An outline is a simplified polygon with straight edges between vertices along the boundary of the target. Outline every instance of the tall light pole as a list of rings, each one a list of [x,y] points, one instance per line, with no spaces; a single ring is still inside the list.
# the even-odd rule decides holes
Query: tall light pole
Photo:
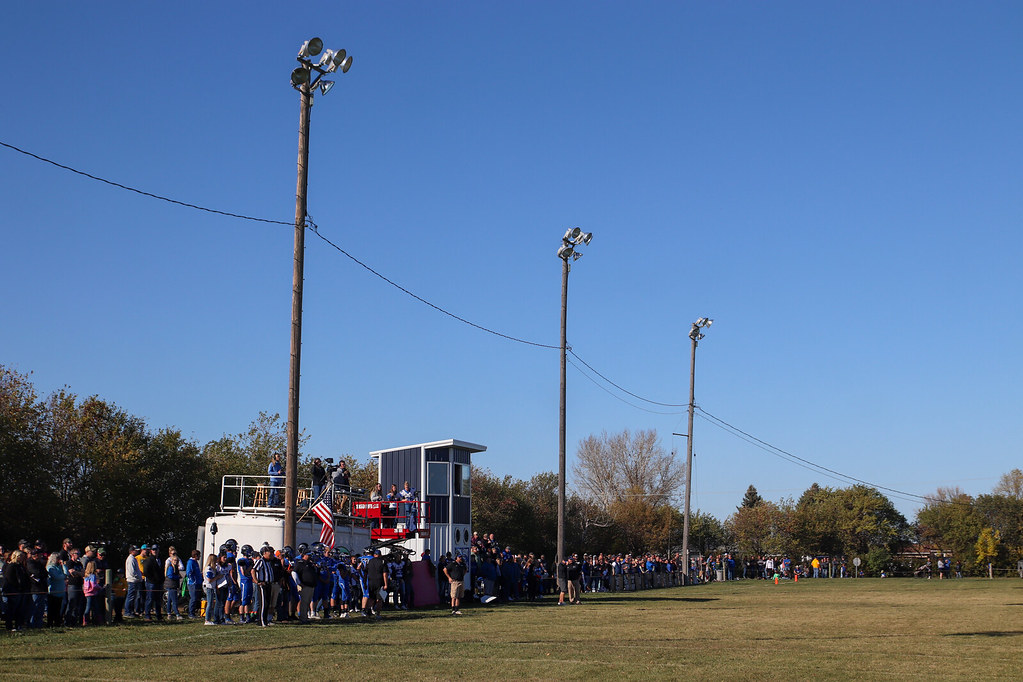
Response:
[[[683,560],[685,581],[688,585],[690,580],[689,545],[690,513],[693,443],[693,427],[695,403],[695,366],[696,350],[698,343],[704,336],[700,329],[711,327],[713,320],[703,317],[693,323],[689,336],[692,341],[691,350],[690,394],[688,416],[687,456],[685,475],[685,491],[683,537]]]
[[[285,476],[285,511],[284,544],[294,547],[296,543],[297,474],[298,460],[299,404],[302,309],[304,266],[304,234],[307,212],[308,165],[309,151],[309,124],[314,91],[318,88],[324,96],[333,86],[333,81],[321,80],[323,75],[339,70],[346,74],[353,60],[344,50],[326,50],[315,65],[311,59],[324,51],[321,38],[311,38],[301,46],[297,59],[300,64],[291,74],[291,84],[300,94],[300,120],[294,244],[293,289],[291,329],[289,389]]]
[[[570,268],[569,260],[577,260],[583,254],[576,250],[579,245],[589,244],[592,238],[592,233],[584,233],[578,226],[566,231],[557,253],[563,262],[562,280],[561,331],[560,358],[560,392],[559,437],[558,520],[556,561],[559,566],[563,562],[565,555],[564,551],[566,510],[566,385],[567,343],[567,311],[568,279]]]

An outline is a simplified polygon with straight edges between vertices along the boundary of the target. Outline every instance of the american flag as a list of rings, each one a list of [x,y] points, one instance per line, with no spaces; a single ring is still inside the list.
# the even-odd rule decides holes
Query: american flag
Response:
[[[328,504],[323,499],[311,508],[314,514],[323,524],[320,537],[320,542],[325,543],[332,551],[335,542],[334,537],[334,521],[333,514]]]

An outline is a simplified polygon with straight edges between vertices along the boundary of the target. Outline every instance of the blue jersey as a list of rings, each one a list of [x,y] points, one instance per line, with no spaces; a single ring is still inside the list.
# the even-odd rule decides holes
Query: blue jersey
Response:
[[[243,557],[239,557],[236,562],[237,566],[239,580],[243,583],[251,580],[251,570],[253,567],[254,563],[251,558]]]

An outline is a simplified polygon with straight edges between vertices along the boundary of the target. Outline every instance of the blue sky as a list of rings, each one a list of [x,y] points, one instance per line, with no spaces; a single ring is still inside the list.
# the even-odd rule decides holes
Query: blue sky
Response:
[[[190,203],[276,220],[293,220],[299,102],[288,81],[299,44],[314,34],[354,55],[354,65],[312,111],[309,210],[323,234],[383,274],[438,305],[489,329],[544,344],[558,344],[560,305],[559,239],[575,224],[595,235],[570,277],[569,342],[583,360],[634,394],[680,405],[688,401],[689,325],[701,315],[716,319],[697,353],[697,403],[708,412],[793,454],[854,477],[918,495],[956,484],[972,494],[988,492],[1001,474],[1021,465],[1021,202],[1023,182],[1023,4],[1009,2],[803,3],[336,3],[299,13],[280,3],[56,3],[12,4],[0,29],[5,106],[0,109],[0,140],[95,175]],[[43,394],[66,385],[80,395],[98,394],[159,427],[174,426],[199,442],[242,431],[260,410],[287,413],[292,229],[206,214],[115,189],[1,148],[0,362],[28,373]],[[557,467],[558,352],[499,339],[442,315],[389,286],[311,235],[307,241],[301,422],[311,454],[334,456],[451,437],[488,445],[476,463],[521,478]],[[799,495],[810,483],[846,484],[785,462],[698,418],[693,505],[724,519],[752,482],[769,499]],[[600,430],[657,429],[665,447],[685,452],[683,408],[631,407],[569,367],[568,448]],[[908,517],[918,508],[911,498],[893,500]]]

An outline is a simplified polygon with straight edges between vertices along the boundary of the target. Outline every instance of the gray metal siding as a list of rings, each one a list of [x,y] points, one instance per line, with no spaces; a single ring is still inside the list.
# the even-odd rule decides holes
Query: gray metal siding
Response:
[[[451,458],[450,453],[451,448],[432,448],[426,450],[425,457],[426,461],[430,461],[449,462]]]
[[[453,524],[470,524],[471,520],[471,514],[470,497],[465,497],[455,496],[453,499]]]
[[[392,483],[397,485],[399,491],[403,486],[404,482],[408,480],[413,488],[418,490],[421,474],[421,452],[419,447],[382,453],[380,457],[380,479],[385,495]]]
[[[430,503],[430,523],[446,524],[449,523],[449,502],[451,498],[448,496],[429,496],[425,499]]]

